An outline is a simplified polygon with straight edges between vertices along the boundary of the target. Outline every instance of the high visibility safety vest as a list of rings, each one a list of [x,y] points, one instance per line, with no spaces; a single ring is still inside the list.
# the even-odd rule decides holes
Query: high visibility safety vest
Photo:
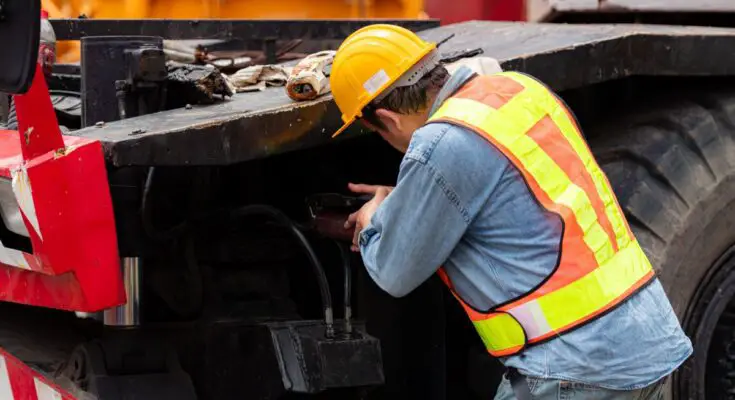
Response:
[[[563,223],[562,241],[556,267],[546,279],[527,293],[485,311],[475,309],[464,301],[452,288],[451,280],[442,267],[438,273],[465,309],[489,352],[498,358],[517,354],[526,348],[561,335],[601,316],[623,302],[654,278],[654,270],[630,229],[606,177],[593,157],[571,112],[557,96],[535,78],[517,72],[503,72],[487,76],[475,76],[445,101],[428,122],[447,122],[468,128],[486,139],[506,156],[520,172],[531,192],[545,209],[560,216]]]

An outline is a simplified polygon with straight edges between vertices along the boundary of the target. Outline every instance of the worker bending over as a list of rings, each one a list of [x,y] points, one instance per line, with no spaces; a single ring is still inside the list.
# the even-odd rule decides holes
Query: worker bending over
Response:
[[[381,24],[361,28],[345,40],[336,53],[329,81],[345,125],[335,136],[358,118],[403,154],[396,187],[349,185],[354,192],[374,194],[374,198],[349,218],[348,227],[356,226],[353,250],[359,250],[371,278],[384,290],[397,298],[406,295],[437,272],[466,311],[491,355],[498,357],[508,368],[495,399],[604,399],[662,399],[664,380],[692,354],[691,342],[683,332],[662,287],[621,211],[608,180],[594,159],[570,110],[549,88],[531,76],[512,71],[480,76],[463,66],[451,76],[439,62],[436,47],[403,28]]]

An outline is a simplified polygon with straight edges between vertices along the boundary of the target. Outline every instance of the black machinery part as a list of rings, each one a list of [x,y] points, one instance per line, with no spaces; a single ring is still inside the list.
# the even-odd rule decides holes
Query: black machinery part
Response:
[[[154,240],[169,240],[183,235],[186,231],[209,225],[216,221],[226,220],[231,221],[256,216],[266,217],[287,229],[298,242],[308,258],[319,286],[327,338],[334,336],[334,320],[331,294],[327,278],[319,258],[299,226],[281,211],[271,206],[258,204],[248,205],[233,209],[207,212],[194,216],[190,220],[184,221],[164,230],[160,230],[153,225],[150,204],[150,200],[156,168],[151,166],[147,173],[141,201],[141,212],[142,224],[144,231],[148,237]]]
[[[354,321],[349,339],[340,334],[335,338],[325,338],[321,321],[289,321],[269,324],[276,354],[284,385],[287,390],[299,393],[317,393],[330,388],[362,387],[384,384],[380,341],[366,333],[365,324]]]
[[[300,244],[311,264],[320,290],[327,338],[334,338],[334,319],[331,293],[324,269],[318,257],[302,231],[315,231],[325,237],[325,234],[312,225],[300,226],[279,210],[271,206],[258,204],[248,205],[231,210],[207,212],[201,215],[195,216],[190,221],[184,221],[164,230],[160,230],[153,225],[150,207],[150,200],[156,168],[150,167],[147,174],[141,200],[141,209],[142,225],[146,234],[153,240],[167,240],[175,238],[183,234],[186,230],[210,224],[215,221],[224,219],[230,221],[255,216],[265,216],[287,229]],[[343,212],[347,210],[354,211],[367,201],[367,197],[352,197],[335,194],[317,194],[306,200],[313,217],[317,213],[325,209],[337,209]],[[342,242],[337,241],[343,265],[345,288],[345,315],[351,315],[351,277],[350,254]],[[346,323],[348,327],[351,320],[347,316]]]
[[[383,366],[379,340],[367,334],[364,323],[359,321],[353,322],[351,306],[352,286],[351,255],[345,243],[337,241],[343,265],[344,281],[344,319],[334,322],[331,295],[326,275],[319,259],[302,230],[309,231],[313,229],[310,225],[299,226],[279,210],[270,206],[257,204],[244,206],[222,213],[230,221],[259,216],[267,217],[287,229],[298,241],[311,262],[321,291],[324,320],[314,321],[283,321],[266,324],[271,333],[273,347],[285,389],[292,392],[303,393],[318,393],[328,389],[355,387],[368,387],[384,383]],[[209,214],[208,220],[219,219],[219,214]],[[191,221],[192,227],[198,223]]]
[[[189,375],[181,369],[175,350],[163,342],[147,340],[141,335],[134,334],[130,337],[122,331],[118,334],[102,340],[97,340],[80,345],[75,350],[67,362],[57,371],[56,376],[61,382],[70,381],[74,388],[80,391],[82,396],[90,394],[101,400],[156,399],[196,400],[197,396]]]
[[[331,293],[324,269],[316,253],[302,231],[313,231],[312,225],[298,225],[282,212],[270,206],[257,204],[244,206],[219,213],[211,213],[194,221],[182,223],[173,229],[184,230],[191,226],[200,226],[201,220],[210,222],[222,217],[230,221],[259,216],[272,220],[287,229],[298,241],[312,264],[321,292],[324,321],[284,321],[267,324],[272,337],[275,354],[286,390],[301,393],[316,393],[329,389],[378,385],[384,382],[380,344],[378,340],[366,333],[364,323],[352,321],[351,297],[352,287],[351,255],[345,243],[335,239],[343,265],[344,281],[344,319],[334,322]],[[334,206],[347,203],[351,209],[363,203],[365,199],[338,197],[336,203],[328,203]],[[146,187],[150,191],[150,178]],[[156,231],[155,235],[162,235]]]
[[[83,127],[92,126],[99,122],[109,122],[158,111],[162,108],[165,97],[165,81],[166,73],[163,49],[163,39],[159,37],[133,36],[108,36],[104,37],[84,37],[81,42],[81,69],[82,121]]]

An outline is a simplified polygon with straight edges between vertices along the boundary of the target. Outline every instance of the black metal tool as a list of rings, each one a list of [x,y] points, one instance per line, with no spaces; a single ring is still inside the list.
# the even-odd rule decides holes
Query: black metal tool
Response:
[[[353,229],[345,229],[344,225],[349,215],[356,211],[372,198],[371,196],[358,196],[360,197],[347,196],[336,193],[320,193],[308,197],[306,201],[312,220],[311,224],[313,229],[321,235],[336,240],[346,242],[351,242],[353,235]]]
[[[450,52],[440,54],[440,61],[444,63],[452,63],[461,59],[466,58],[470,58],[484,53],[484,50],[481,48],[474,48],[472,49],[468,49]]]
[[[337,193],[318,193],[308,197],[306,201],[312,213],[329,209],[329,210],[347,212],[348,214],[357,210],[373,197],[369,195],[357,196],[348,196]]]
[[[437,48],[444,44],[454,37],[455,35],[456,34],[452,33],[438,42],[436,45]]]

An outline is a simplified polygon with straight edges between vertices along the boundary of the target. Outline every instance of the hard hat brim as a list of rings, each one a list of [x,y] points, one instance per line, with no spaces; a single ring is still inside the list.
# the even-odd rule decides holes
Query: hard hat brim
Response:
[[[334,138],[341,134],[342,133],[355,122],[356,118],[352,118],[351,120],[347,122],[332,135],[332,138]]]

